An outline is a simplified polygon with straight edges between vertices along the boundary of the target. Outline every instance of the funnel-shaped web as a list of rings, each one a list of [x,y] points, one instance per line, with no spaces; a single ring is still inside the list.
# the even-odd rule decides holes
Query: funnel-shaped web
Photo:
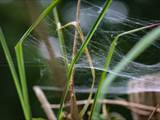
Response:
[[[108,72],[104,68],[105,59],[108,53],[109,48],[115,36],[126,31],[153,24],[160,22],[160,21],[156,20],[141,20],[133,18],[128,17],[127,12],[122,13],[116,9],[114,9],[114,4],[109,11],[109,15],[106,16],[98,29],[92,39],[88,46],[93,62],[94,68],[96,71],[96,80],[95,91],[100,78],[100,74],[104,71],[114,74],[116,74],[117,78],[111,85],[109,89],[109,93],[120,94],[126,94],[134,92],[156,91],[160,91],[160,65],[159,61],[160,59],[159,55],[160,51],[160,44],[158,41],[152,44],[136,61],[132,61],[122,72],[118,73],[113,73],[112,69],[125,55],[139,40],[143,35],[147,34],[151,29],[147,29],[134,33],[120,37],[117,44],[110,66]],[[34,61],[36,62],[40,62],[43,67],[41,67],[41,80],[52,79],[45,76],[53,76],[49,71],[47,63],[45,60],[49,60],[48,54],[43,42],[38,39],[31,34],[24,46],[25,48],[26,56],[29,56],[33,59],[29,59],[29,57],[26,57],[26,64],[28,60],[29,63]],[[92,81],[92,75],[91,77],[90,67],[87,61],[85,54],[81,56],[81,57],[77,64],[75,65],[76,69],[76,73],[75,82],[78,92],[88,92]],[[87,1],[82,1],[81,14],[81,22],[82,28],[84,31],[85,36],[90,28],[90,21],[86,20],[89,19],[93,24],[96,19],[99,13],[103,6],[98,6],[91,3]],[[60,51],[60,46],[58,42],[58,38],[54,35],[56,29],[54,19],[48,16],[47,20],[48,26],[51,34],[48,38],[58,60],[63,64],[63,57]],[[65,41],[66,44],[65,47],[67,51],[68,60],[71,60],[71,55],[73,39],[73,27],[63,29],[64,33]],[[33,49],[38,52],[38,55],[32,54]],[[80,47],[81,41],[79,40],[78,44],[78,48]],[[69,21],[63,20],[64,24]],[[59,90],[56,87],[52,89]],[[49,89],[47,86],[45,89]],[[88,21],[88,26],[86,25]],[[126,10],[128,9],[122,8]],[[88,27],[86,30],[86,26]]]

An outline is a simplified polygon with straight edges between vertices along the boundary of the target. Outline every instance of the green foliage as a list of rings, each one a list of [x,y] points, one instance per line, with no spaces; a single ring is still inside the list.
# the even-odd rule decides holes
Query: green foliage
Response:
[[[61,101],[61,105],[59,111],[58,119],[61,119],[62,109],[63,111],[63,106],[69,90],[71,80],[71,76],[73,71],[74,66],[80,57],[81,55],[84,51],[91,39],[98,27],[106,13],[112,1],[113,0],[107,0],[101,12],[92,28],[87,36],[86,40],[84,42],[75,56],[73,60],[72,60],[70,65],[69,68],[67,76],[67,84],[64,96]]]
[[[122,60],[118,63],[113,70],[113,72],[118,73],[126,67],[129,63],[129,62],[133,60],[137,57],[147,48],[156,40],[157,40],[158,37],[160,37],[160,27],[159,27],[155,29],[146,35],[134,46]],[[102,76],[101,81],[98,87],[99,87],[99,88],[96,95],[94,106],[93,114],[95,114],[99,112],[101,106],[99,102],[97,101],[104,98],[104,92],[103,92],[104,90],[106,94],[108,88],[111,83],[116,77],[117,76],[113,74],[109,74],[107,77],[103,77]],[[102,73],[102,75],[104,74],[106,73]]]
[[[26,120],[30,120],[32,118],[30,106],[29,101],[28,91],[27,84],[25,68],[24,60],[23,55],[23,43],[24,41],[30,34],[40,23],[52,10],[58,3],[61,0],[54,0],[42,13],[37,19],[25,33],[19,41],[15,47],[16,56],[18,65],[18,72],[17,72],[12,58],[3,33],[0,27],[0,41],[11,72],[14,82],[20,101],[24,114]],[[63,109],[64,103],[68,94],[71,80],[71,77],[73,72],[74,66],[77,62],[92,38],[94,34],[106,13],[112,1],[113,0],[107,0],[103,8],[96,21],[92,27],[85,40],[75,56],[74,57],[70,64],[69,64],[67,60],[66,51],[63,46],[65,46],[64,41],[63,35],[62,31],[58,29],[58,36],[60,41],[61,47],[61,51],[66,60],[65,62],[67,71],[67,82],[64,96],[63,96],[61,101],[58,115],[58,119],[60,120],[62,116]],[[137,57],[159,37],[160,37],[160,27],[158,27],[143,37],[128,53],[118,64],[114,67],[113,72],[117,73],[124,69],[129,63],[129,62],[133,60]],[[91,109],[91,113],[89,118],[90,120],[99,119],[103,119],[103,117],[100,113],[101,103],[100,105],[99,100],[103,99],[105,96],[104,97],[104,92],[106,93],[109,86],[112,81],[116,78],[116,74],[108,74],[104,71],[101,75],[100,83],[99,83],[97,92],[94,99],[94,102]],[[154,27],[154,25],[150,25],[150,26],[143,27],[128,31],[120,34],[116,36],[112,43],[108,52],[108,56],[106,58],[104,67],[106,71],[107,71],[113,56],[117,42],[121,36],[122,36],[143,30],[152,27]],[[54,14],[57,26],[57,29],[61,27],[59,20],[57,11],[55,9]],[[33,120],[45,120],[42,118],[33,118]],[[111,118],[114,119],[118,119],[116,118]]]
[[[0,27],[0,41],[5,54],[5,56],[7,60],[11,73],[13,78],[16,89],[19,97],[22,108],[26,119],[30,119],[30,114],[26,106],[26,104],[24,100],[24,96],[25,94],[23,95],[20,82],[18,76],[17,72],[15,68],[15,66],[13,62],[13,60],[11,56],[11,54],[7,45],[5,38],[1,29]]]
[[[61,0],[55,0],[44,10],[38,18],[25,33],[19,41],[15,47],[15,50],[17,59],[18,67],[18,71],[20,78],[18,78],[18,74],[17,73],[14,65],[13,62],[12,58],[6,43],[5,41],[6,41],[2,32],[2,30],[0,30],[0,39],[3,49],[5,53],[6,58],[9,65],[9,67],[11,71],[16,88],[24,113],[25,117],[26,120],[30,120],[31,118],[31,113],[29,101],[28,94],[28,92],[26,78],[25,68],[23,56],[23,43],[24,41],[37,26],[51,11],[58,3]]]
[[[150,25],[143,27],[135,29],[125,32],[121,33],[122,34],[117,35],[111,44],[109,49],[108,54],[105,61],[104,69],[107,70],[105,71],[101,74],[101,77],[100,82],[98,86],[98,90],[97,90],[93,105],[92,104],[91,116],[90,116],[92,120],[93,114],[95,114],[96,110],[98,113],[100,110],[100,103],[99,105],[98,100],[102,99],[100,96],[100,94],[104,93],[103,91],[103,87],[106,88],[106,86],[104,86],[104,84],[106,77],[108,69],[111,62],[111,60],[113,56],[115,50],[116,44],[117,46],[117,41],[118,41],[120,37],[133,33],[149,28],[156,26],[158,25],[156,24],[152,24],[154,25]],[[140,48],[145,46],[142,46],[144,45],[140,46]],[[114,75],[112,76],[117,76],[115,75]]]

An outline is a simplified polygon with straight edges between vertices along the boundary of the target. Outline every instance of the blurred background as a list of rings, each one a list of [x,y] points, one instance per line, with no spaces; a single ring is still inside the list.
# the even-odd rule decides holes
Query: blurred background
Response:
[[[16,64],[14,49],[14,47],[20,38],[29,27],[31,24],[30,11],[29,6],[32,6],[36,0],[30,0],[26,3],[27,0],[0,0],[0,25],[4,32],[7,42],[12,54],[13,60],[14,58]],[[132,19],[132,21],[139,22],[142,20],[149,21],[156,21],[160,19],[159,10],[160,12],[160,0],[114,0],[105,18],[113,18],[108,20],[107,26],[114,26],[119,27],[118,24],[123,22],[124,20],[128,19],[128,20]],[[0,99],[0,119],[5,120],[23,120],[23,113],[21,109],[19,101],[9,68],[8,68],[1,45],[0,48],[0,90],[1,94]],[[26,60],[26,65],[27,79],[29,87],[30,99],[33,115],[35,117],[43,117],[44,115],[40,105],[37,101],[35,96],[32,90],[33,85],[41,84],[45,85],[46,84],[50,84],[49,82],[41,81],[41,80],[46,78],[47,75],[42,75],[45,70],[40,64],[37,64],[38,60],[33,58],[38,54],[33,52],[31,52],[34,47],[31,43],[34,42],[32,35],[29,39],[33,39],[30,44],[29,41],[25,44],[30,51],[28,53],[27,51],[25,56]],[[81,13],[81,25],[83,30],[86,35],[89,29],[94,22],[98,14],[96,14],[92,8],[93,6],[97,7],[97,13],[102,9],[105,0],[82,0]],[[60,15],[60,19],[63,25],[75,19],[76,7],[76,0],[62,0],[58,6],[58,10]],[[141,61],[147,64],[154,64],[160,61],[160,56],[153,56],[154,59],[146,61],[148,60],[143,57],[136,60]],[[39,11],[42,11],[50,2],[50,0],[37,0]],[[52,25],[49,30],[49,33],[54,35],[56,28],[54,23],[54,19],[51,14],[47,23]],[[95,19],[88,16],[87,13],[92,15]],[[127,49],[126,45],[124,51],[128,51],[128,47]],[[149,52],[155,52],[154,48],[153,50]],[[112,31],[112,27],[108,28]],[[147,23],[141,22],[145,25]],[[42,54],[46,54],[43,51]],[[101,27],[106,27],[102,25]],[[159,53],[160,51],[155,51]]]

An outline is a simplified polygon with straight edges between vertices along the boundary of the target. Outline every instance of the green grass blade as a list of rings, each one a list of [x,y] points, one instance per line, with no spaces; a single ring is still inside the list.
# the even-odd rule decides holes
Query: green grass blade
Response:
[[[23,95],[21,91],[21,84],[20,86],[19,81],[17,73],[14,65],[13,60],[10,53],[8,46],[7,46],[5,38],[1,29],[0,27],[0,41],[2,45],[3,51],[4,49],[5,56],[6,58],[11,72],[14,82],[16,88],[20,101],[24,114],[25,118],[28,120],[30,119],[28,118],[30,118],[27,110],[26,107],[23,97]]]
[[[70,67],[69,65],[69,70],[67,76],[68,77],[67,80],[66,90],[64,96],[61,101],[61,105],[59,110],[58,119],[60,120],[61,116],[61,115],[63,108],[64,103],[67,96],[68,90],[69,92],[70,81],[71,75],[73,71],[73,68],[76,62],[77,62],[81,55],[84,51],[91,39],[93,35],[97,29],[99,25],[104,17],[112,1],[113,0],[107,0],[101,12],[92,28],[87,36],[86,40],[84,42],[79,50],[72,61],[71,62]]]
[[[16,46],[18,46],[19,44],[23,44],[22,43],[30,34],[38,25],[39,23],[40,25],[40,23],[51,11],[60,1],[61,0],[53,0],[53,1],[40,15],[37,19],[30,27],[24,34],[21,38]]]
[[[68,71],[68,65],[67,52],[65,48],[65,44],[64,37],[62,30],[63,29],[59,29],[62,27],[59,19],[57,8],[55,8],[53,12],[54,14],[54,18],[56,23],[58,35],[60,45],[61,51],[62,54],[64,58],[64,62],[66,66],[66,67]]]
[[[17,47],[16,51],[16,55],[18,67],[19,77],[20,75],[20,80],[22,91],[24,101],[25,105],[25,109],[26,107],[30,120],[31,118],[31,111],[29,102],[28,91],[26,80],[25,68],[24,64],[24,60],[22,59],[23,57],[23,52],[22,47]]]
[[[76,55],[72,61],[69,68],[68,77],[70,77],[74,66],[76,62],[77,62],[81,55],[84,51],[90,41],[98,27],[105,15],[112,1],[113,0],[107,0],[100,14],[97,19],[92,28],[87,36],[86,40],[84,42],[80,48]]]
[[[123,68],[129,64],[129,62],[133,60],[138,56],[148,47],[159,37],[160,37],[160,27],[159,27],[155,29],[146,35],[131,49],[128,53],[120,62],[113,70],[113,72],[117,73],[121,71]],[[105,80],[105,77],[102,78],[103,80],[100,85],[101,88],[98,90],[97,94],[96,98],[97,96],[97,101],[103,99],[104,97],[104,93],[106,93],[108,88],[111,83],[116,77],[116,75],[110,74],[109,74]],[[101,106],[99,102],[96,102],[95,105],[94,112],[95,114],[99,112]],[[120,35],[124,35],[126,34],[122,34]],[[126,33],[128,33],[127,31]],[[94,114],[93,115],[94,117]]]
[[[98,87],[97,92],[95,97],[94,102],[91,109],[91,114],[90,119],[93,119],[94,116],[93,115],[95,111],[99,111],[100,107],[98,108],[96,107],[96,103],[97,105],[99,95],[102,89],[102,87],[104,83],[104,81],[106,77],[107,73],[106,71],[107,71],[111,61],[115,48],[117,44],[117,42],[121,36],[123,36],[137,32],[145,29],[154,27],[160,25],[158,24],[152,24],[154,25],[150,25],[143,27],[142,27],[135,29],[125,32],[122,33],[116,36],[111,45],[109,49],[108,54],[105,61],[106,61],[104,67],[105,70],[107,70],[102,73],[100,81]]]
[[[22,90],[24,102],[29,115],[31,116],[31,112],[29,102],[28,93],[26,79],[25,72],[26,74],[25,69],[23,54],[23,42],[30,34],[38,25],[49,13],[50,12],[51,12],[53,8],[57,5],[60,0],[54,0],[41,14],[38,18],[25,33],[19,41],[15,47],[16,54],[18,66],[19,73],[21,85],[22,86]]]

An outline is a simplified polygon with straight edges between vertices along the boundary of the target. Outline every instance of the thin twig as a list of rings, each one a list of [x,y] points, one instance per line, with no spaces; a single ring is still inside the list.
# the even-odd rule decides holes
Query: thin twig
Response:
[[[92,98],[93,91],[96,77],[95,74],[95,70],[93,66],[93,62],[89,51],[87,47],[86,47],[84,52],[85,52],[89,65],[91,69],[92,77],[93,80],[92,81],[91,89],[88,99],[88,101],[83,108],[80,114],[81,114],[82,117],[85,113],[89,105],[89,103]],[[82,43],[84,42],[85,38],[82,30],[81,29],[80,25],[77,26],[81,39]]]
[[[78,112],[78,108],[76,104],[76,97],[74,89],[74,74],[75,70],[74,67],[71,75],[70,91],[70,100],[71,104],[70,108],[71,112],[71,117],[74,119],[78,119],[76,120],[80,119],[80,117]],[[75,31],[73,43],[72,54],[72,59],[74,59],[75,54],[76,56],[77,47],[77,43],[78,33],[76,29]],[[79,23],[80,21],[79,22],[80,14],[80,10],[81,0],[78,0],[77,4],[76,17],[76,22]]]
[[[76,29],[74,37],[73,47],[72,54],[72,60],[76,54],[77,48],[77,44],[78,34],[79,32],[81,42],[83,43],[85,39],[83,32],[80,26],[80,4],[81,0],[78,0],[77,9],[76,17],[76,21],[71,22],[61,27],[60,29],[67,27],[71,25],[73,25]],[[81,114],[82,117],[85,113],[89,105],[89,102],[92,98],[93,91],[96,77],[95,74],[95,68],[94,70],[92,59],[89,51],[87,47],[84,50],[85,53],[90,67],[91,68],[92,78],[93,80],[92,81],[91,90],[88,98],[88,102],[86,104],[83,108],[80,114]],[[74,94],[74,83],[73,85],[74,81],[73,79],[74,75],[74,67],[72,73],[71,77],[70,94],[71,95],[73,96]]]
[[[152,112],[150,111],[148,111],[137,108],[133,108],[132,106],[132,108],[130,107],[127,108],[131,110],[131,111],[140,115],[147,116]]]
[[[117,100],[103,99],[105,100],[101,100],[100,103],[105,104],[119,105],[122,106],[135,108],[148,111],[154,111],[156,109],[156,112],[160,113],[160,109],[158,108],[157,110],[154,106],[148,106],[141,104],[130,102],[123,100]],[[79,100],[81,101],[77,101],[77,105],[83,105],[87,103],[87,100]],[[58,104],[51,104],[51,106],[50,107],[54,109],[57,109],[61,106]],[[70,105],[70,103],[66,104],[65,103],[64,107],[69,107]],[[90,103],[91,105],[93,102],[93,100],[91,100]]]
[[[102,107],[102,113],[104,117],[104,120],[111,120],[109,115],[108,112],[106,105],[107,104],[103,104]]]
[[[159,105],[158,103],[155,109],[156,110],[153,110],[148,119],[149,120],[151,120],[153,116],[156,112],[159,107]]]
[[[37,97],[41,104],[43,108],[45,113],[46,113],[48,119],[51,120],[57,120],[56,116],[55,115],[50,107],[51,106],[45,96],[43,92],[38,86],[34,86],[33,88]]]

